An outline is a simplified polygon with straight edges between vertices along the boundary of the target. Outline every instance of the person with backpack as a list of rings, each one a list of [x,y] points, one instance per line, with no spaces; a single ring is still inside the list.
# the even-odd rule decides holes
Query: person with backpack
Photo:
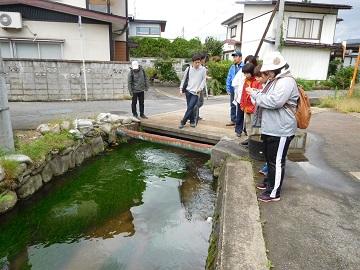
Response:
[[[139,65],[138,61],[132,61],[131,67],[128,76],[128,88],[131,98],[132,96],[132,101],[131,105],[132,113],[134,117],[138,118],[137,109],[137,101],[139,101],[139,105],[140,117],[144,119],[145,119],[149,118],[144,114],[144,91],[147,91],[149,88],[149,86],[146,74],[143,68]]]
[[[206,83],[206,68],[201,65],[201,54],[195,54],[192,58],[192,65],[186,69],[179,88],[180,90],[180,95],[185,93],[187,105],[187,109],[182,120],[180,121],[179,128],[180,129],[184,128],[187,121],[190,120],[190,126],[194,128],[196,127],[197,118],[196,113],[197,110],[193,110],[198,104],[198,100],[201,92],[204,88]]]
[[[257,197],[260,201],[267,202],[279,201],[285,172],[285,163],[286,157],[291,140],[294,138],[297,128],[297,121],[294,113],[288,108],[296,108],[299,95],[299,91],[295,80],[290,74],[289,66],[282,55],[278,52],[271,52],[264,56],[261,72],[267,72],[271,80],[267,86],[267,92],[254,90],[249,87],[245,89],[253,99],[258,107],[257,116],[257,120],[261,122],[261,137],[263,141],[265,158],[269,168],[266,181],[267,185],[265,191]]]

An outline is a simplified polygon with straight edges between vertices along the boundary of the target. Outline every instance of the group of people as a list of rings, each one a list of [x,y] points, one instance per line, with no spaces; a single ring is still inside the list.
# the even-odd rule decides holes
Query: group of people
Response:
[[[289,67],[284,58],[279,52],[272,52],[265,56],[261,65],[257,63],[256,57],[250,55],[245,58],[244,63],[242,61],[242,53],[236,50],[232,55],[234,59],[234,64],[230,67],[226,83],[226,89],[230,97],[230,122],[226,126],[235,126],[235,134],[240,137],[243,133],[247,135],[261,134],[266,163],[260,171],[265,176],[262,183],[257,184],[257,189],[263,190],[258,199],[265,202],[279,201],[285,170],[285,162],[288,149],[297,129],[297,124],[295,114],[299,92],[295,79],[291,75]],[[245,145],[248,144],[248,139],[241,144]]]
[[[285,170],[285,162],[290,142],[294,138],[297,127],[295,114],[299,93],[295,79],[291,75],[289,66],[282,55],[278,52],[272,52],[265,56],[262,64],[258,64],[256,57],[249,55],[242,62],[242,54],[239,50],[232,54],[234,63],[229,70],[226,82],[226,90],[230,98],[230,121],[226,126],[234,126],[236,134],[239,138],[243,134],[250,136],[256,134],[261,134],[266,162],[260,172],[265,176],[262,183],[257,184],[257,189],[263,190],[258,199],[265,202],[279,201]],[[200,118],[199,109],[203,104],[206,86],[207,72],[205,65],[206,54],[195,54],[192,58],[192,64],[185,71],[179,89],[181,95],[185,94],[187,106],[186,111],[178,126],[181,130],[189,120],[191,127],[195,127]],[[137,99],[140,104],[140,117],[147,118],[144,113],[144,93],[148,88],[148,83],[144,70],[134,60],[129,76],[129,90],[132,97],[132,112],[134,116],[138,117],[136,109]],[[241,144],[248,145],[248,139]]]

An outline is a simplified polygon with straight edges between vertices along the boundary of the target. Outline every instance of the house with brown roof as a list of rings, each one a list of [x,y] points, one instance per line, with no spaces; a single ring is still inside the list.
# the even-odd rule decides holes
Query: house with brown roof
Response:
[[[285,1],[284,11],[281,29],[277,29],[278,10],[276,13],[259,53],[259,58],[262,59],[265,53],[275,51],[275,38],[280,35],[281,45],[280,50],[288,62],[292,72],[295,77],[313,80],[325,80],[327,76],[328,67],[331,51],[334,46],[334,37],[337,23],[341,22],[338,18],[338,11],[342,9],[351,9],[352,7],[348,5],[338,4],[325,4]],[[243,15],[238,25],[242,25],[241,30],[241,35],[236,39],[241,45],[241,50],[244,56],[249,55],[254,55],[256,51],[277,1],[273,0],[268,0],[264,1],[237,1],[236,3],[243,5]]]
[[[127,0],[56,0],[0,0],[0,45],[2,56],[6,58],[47,59],[72,60],[101,61],[129,61],[129,56],[127,43],[128,25]]]

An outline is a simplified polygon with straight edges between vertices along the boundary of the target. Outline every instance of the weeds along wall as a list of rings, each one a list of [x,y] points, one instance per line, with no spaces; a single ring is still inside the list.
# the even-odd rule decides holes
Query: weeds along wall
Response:
[[[4,65],[6,76],[6,82],[8,90],[8,97],[9,101],[48,101],[71,100],[85,100],[85,78],[83,70],[83,65],[81,61],[42,60],[26,59],[4,59]],[[127,83],[127,79],[130,63],[126,62],[111,62],[93,61],[85,63],[86,80],[88,100],[115,100],[127,98],[128,94]]]

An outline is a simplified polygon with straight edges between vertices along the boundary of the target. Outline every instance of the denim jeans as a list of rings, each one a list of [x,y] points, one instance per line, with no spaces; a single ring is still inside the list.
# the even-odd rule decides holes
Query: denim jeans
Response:
[[[195,118],[194,109],[198,102],[198,95],[194,95],[187,91],[185,92],[187,104],[187,109],[183,118],[181,121],[181,124],[185,125],[188,119],[189,120],[191,124],[195,124]]]
[[[235,96],[234,92],[230,92],[230,120],[235,123],[236,121],[236,105],[233,104],[234,96]]]
[[[244,128],[244,111],[242,111],[239,104],[235,107],[237,107],[236,115],[235,128],[235,132],[239,134],[241,134],[243,132]]]

